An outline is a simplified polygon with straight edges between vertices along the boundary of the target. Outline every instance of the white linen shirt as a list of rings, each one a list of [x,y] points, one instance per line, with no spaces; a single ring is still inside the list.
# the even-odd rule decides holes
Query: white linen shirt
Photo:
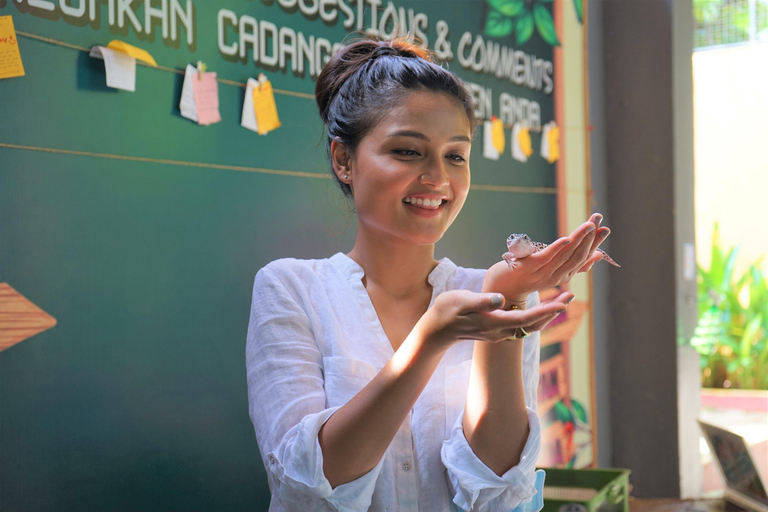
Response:
[[[386,365],[394,353],[362,281],[364,270],[348,256],[339,253],[328,259],[312,260],[283,259],[272,262],[259,271],[255,279],[246,350],[249,409],[272,494],[269,511],[440,511],[539,511],[544,472],[535,472],[535,462],[539,454],[541,429],[536,412],[540,336],[536,332],[524,340],[523,374],[530,432],[519,464],[499,477],[474,455],[463,433],[462,422],[474,341],[458,342],[448,350],[385,453],[373,470],[355,480],[332,488],[323,471],[323,458],[317,435],[321,427],[333,413],[355,395]],[[431,305],[439,294],[454,289],[480,291],[485,271],[458,267],[445,257],[427,277],[433,288]],[[538,294],[529,296],[529,306],[538,303]]]

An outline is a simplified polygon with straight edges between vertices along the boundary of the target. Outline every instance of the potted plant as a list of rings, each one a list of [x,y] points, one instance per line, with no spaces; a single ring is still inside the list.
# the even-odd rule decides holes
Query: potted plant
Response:
[[[727,248],[721,246],[718,227],[716,223],[713,237],[710,269],[698,268],[698,324],[690,344],[700,355],[703,388],[739,390],[763,390],[756,392],[725,393],[705,391],[702,396],[704,406],[743,408],[765,407],[768,402],[768,355],[768,278],[762,270],[762,257],[748,266],[747,270],[741,275],[735,275],[735,263],[739,246]],[[712,402],[707,397],[721,397]],[[730,397],[725,404],[722,397]]]

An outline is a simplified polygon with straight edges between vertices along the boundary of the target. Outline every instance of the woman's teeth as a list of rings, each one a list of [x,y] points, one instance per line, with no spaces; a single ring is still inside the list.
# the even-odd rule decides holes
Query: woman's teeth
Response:
[[[436,207],[441,205],[443,201],[442,199],[429,199],[425,198],[405,197],[404,202],[421,206],[425,206]]]

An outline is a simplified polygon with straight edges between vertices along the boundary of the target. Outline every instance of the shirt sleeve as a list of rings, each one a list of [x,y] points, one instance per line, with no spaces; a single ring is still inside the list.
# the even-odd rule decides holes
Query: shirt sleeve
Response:
[[[463,429],[463,411],[454,424],[449,438],[443,444],[441,451],[441,458],[447,470],[447,478],[454,496],[453,501],[457,506],[466,511],[490,511],[509,512],[517,509],[521,512],[538,512],[543,506],[541,495],[544,477],[543,472],[537,472],[535,466],[540,451],[541,427],[537,412],[537,389],[539,377],[539,363],[540,333],[535,332],[525,339],[523,351],[523,377],[529,427],[529,434],[518,464],[500,476],[485,465],[473,452],[466,439]],[[539,303],[538,292],[529,296],[527,306],[531,307]]]
[[[314,337],[310,320],[302,305],[304,301],[300,292],[287,286],[285,281],[266,267],[256,275],[246,347],[246,361],[250,417],[253,423],[274,499],[279,498],[286,511],[347,511],[368,510],[383,459],[368,473],[353,481],[332,488],[324,474],[322,453],[317,433],[338,407],[328,408],[324,386],[322,357]]]

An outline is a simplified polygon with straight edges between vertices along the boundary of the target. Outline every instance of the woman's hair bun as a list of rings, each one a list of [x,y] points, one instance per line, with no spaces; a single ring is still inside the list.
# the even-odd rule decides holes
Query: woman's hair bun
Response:
[[[316,83],[315,96],[321,117],[324,123],[328,122],[327,116],[330,103],[346,81],[365,65],[381,57],[387,56],[391,57],[420,58],[434,64],[432,53],[427,49],[406,38],[396,38],[392,40],[378,40],[368,39],[356,41],[345,47],[332,57],[323,69]]]

